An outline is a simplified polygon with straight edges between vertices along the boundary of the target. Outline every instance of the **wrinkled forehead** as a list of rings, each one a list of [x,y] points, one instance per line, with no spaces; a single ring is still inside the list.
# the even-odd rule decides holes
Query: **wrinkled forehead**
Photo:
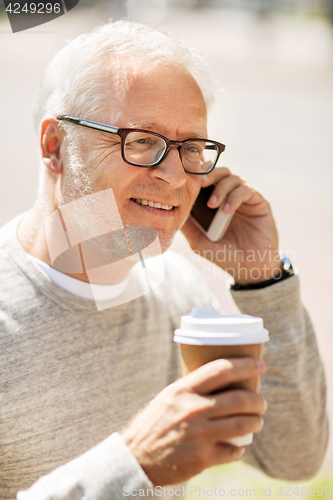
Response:
[[[171,125],[173,121],[177,123],[184,121],[191,121],[194,128],[206,129],[207,115],[206,105],[200,87],[194,78],[181,67],[159,64],[153,66],[136,63],[122,59],[111,65],[107,72],[107,89],[109,109],[106,109],[108,123],[112,123],[119,127],[130,127],[153,123],[157,120],[166,121]]]

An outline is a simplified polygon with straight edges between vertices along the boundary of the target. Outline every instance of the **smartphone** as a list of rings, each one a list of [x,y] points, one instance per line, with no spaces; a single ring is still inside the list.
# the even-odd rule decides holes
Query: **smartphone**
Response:
[[[209,240],[214,242],[218,241],[222,238],[226,231],[235,212],[225,214],[222,210],[224,204],[217,208],[213,209],[207,206],[207,203],[211,194],[215,187],[215,184],[201,189],[197,198],[193,206],[190,214],[192,219]]]

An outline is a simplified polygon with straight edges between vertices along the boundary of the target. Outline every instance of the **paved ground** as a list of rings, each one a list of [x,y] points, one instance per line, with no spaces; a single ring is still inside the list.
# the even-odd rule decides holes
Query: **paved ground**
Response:
[[[301,274],[303,299],[310,312],[316,327],[328,378],[331,421],[333,413],[333,365],[330,358],[333,347],[333,320],[331,309],[333,274],[331,262],[332,257],[332,206],[333,180],[332,147],[333,113],[333,35],[329,25],[314,19],[274,17],[258,18],[239,12],[221,10],[211,11],[178,11],[168,15],[164,8],[165,2],[158,2],[162,8],[149,17],[147,12],[136,12],[132,6],[131,16],[172,32],[204,52],[214,67],[222,88],[210,119],[210,136],[228,145],[222,161],[263,191],[271,202],[278,224],[282,249],[289,250]],[[44,65],[66,40],[107,20],[112,11],[105,8],[85,11],[75,9],[62,18],[25,33],[12,34],[5,18],[0,19],[0,107],[1,111],[0,130],[1,142],[0,225],[32,205],[37,186],[38,154],[30,117],[35,93]],[[233,311],[234,307],[224,287],[217,278],[209,281],[225,304],[226,311]],[[333,445],[331,442],[325,467],[333,470]],[[187,246],[180,235],[174,245],[183,250]]]

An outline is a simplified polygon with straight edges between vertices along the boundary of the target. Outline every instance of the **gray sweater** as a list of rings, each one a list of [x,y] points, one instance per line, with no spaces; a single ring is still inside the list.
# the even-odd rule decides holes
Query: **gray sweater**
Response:
[[[219,306],[205,283],[193,278],[191,264],[177,253],[169,251],[160,258],[158,265],[165,265],[166,277],[154,291],[127,302],[98,311],[94,302],[73,295],[54,284],[26,255],[16,239],[17,218],[0,230],[0,393],[1,401],[0,424],[0,499],[37,500],[124,500],[124,491],[152,488],[151,483],[118,433],[135,414],[167,385],[180,376],[179,346],[172,342],[173,332],[179,326],[180,316],[189,312],[192,306],[212,305],[218,310]],[[268,401],[264,430],[258,434],[244,456],[245,461],[274,477],[293,480],[309,478],[317,472],[323,460],[328,438],[325,379],[311,322],[300,300],[299,279],[297,275],[262,290],[232,292],[233,297],[241,312],[262,317],[271,337],[264,354],[269,372],[262,378],[261,391]],[[124,294],[141,285],[134,271]]]

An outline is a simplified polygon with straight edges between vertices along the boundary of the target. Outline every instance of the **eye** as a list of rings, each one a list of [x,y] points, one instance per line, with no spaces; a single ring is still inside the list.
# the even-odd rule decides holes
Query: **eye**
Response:
[[[203,147],[201,144],[197,143],[188,143],[190,144],[185,144],[184,149],[185,153],[192,156],[200,156],[203,152]]]
[[[154,136],[144,135],[136,133],[132,133],[128,135],[126,142],[126,147],[131,148],[137,148],[144,149],[152,147],[154,147],[156,143],[156,139]]]
[[[199,152],[199,148],[195,146],[189,146],[187,149],[188,151],[192,153],[196,153]]]
[[[152,142],[150,141],[149,140],[145,138],[140,138],[142,139],[139,139],[133,142],[135,142],[141,144],[149,144]]]

